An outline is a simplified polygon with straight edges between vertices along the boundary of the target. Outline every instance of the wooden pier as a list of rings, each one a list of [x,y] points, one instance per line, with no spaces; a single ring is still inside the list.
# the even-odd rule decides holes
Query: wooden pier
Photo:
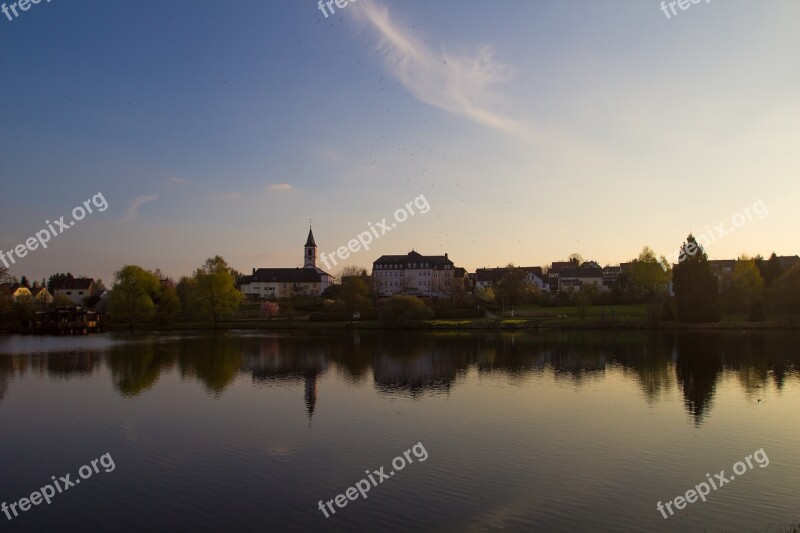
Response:
[[[73,307],[60,307],[54,310],[37,312],[34,319],[29,322],[26,332],[31,334],[54,335],[83,335],[100,332],[103,324],[102,315],[79,306]]]

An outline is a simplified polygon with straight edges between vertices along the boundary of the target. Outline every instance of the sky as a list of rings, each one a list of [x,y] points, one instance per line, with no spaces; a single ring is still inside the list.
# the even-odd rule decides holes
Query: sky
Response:
[[[635,258],[646,244],[662,256],[672,253],[690,233],[709,235],[709,258],[799,253],[800,87],[800,3],[792,0],[701,2],[665,16],[658,0],[473,1],[357,0],[325,16],[313,0],[236,1],[180,0],[161,1],[44,0],[15,16],[0,15],[0,250],[11,250],[63,215],[70,222],[74,208],[100,194],[108,203],[9,265],[12,274],[34,280],[65,271],[109,281],[121,266],[134,263],[179,279],[218,253],[242,273],[257,267],[300,267],[310,219],[319,251],[330,254],[385,218],[396,226],[330,270],[334,274],[347,264],[368,267],[382,254],[444,254],[468,271],[511,263],[527,266],[546,265],[575,253],[606,266]],[[430,208],[396,224],[395,212],[422,195]]]

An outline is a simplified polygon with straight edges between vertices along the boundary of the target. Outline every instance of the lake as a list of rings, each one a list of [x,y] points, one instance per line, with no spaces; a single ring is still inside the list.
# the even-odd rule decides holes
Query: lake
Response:
[[[72,338],[0,336],[0,501],[18,506],[0,515],[3,531],[490,531],[777,531],[800,519],[800,335],[788,332],[646,332],[642,331],[481,333],[369,332],[194,334],[109,334]],[[721,471],[729,477],[742,472],[694,503],[674,501]],[[23,511],[19,500],[53,482],[64,491]],[[671,501],[671,513],[656,508]],[[69,473],[74,486],[58,480]]]

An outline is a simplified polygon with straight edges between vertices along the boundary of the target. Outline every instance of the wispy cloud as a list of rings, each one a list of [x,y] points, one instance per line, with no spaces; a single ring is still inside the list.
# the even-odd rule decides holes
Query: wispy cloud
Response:
[[[173,184],[184,185],[189,184],[190,180],[180,177],[173,176],[168,179],[169,182]]]
[[[130,200],[126,214],[124,218],[124,222],[134,222],[138,220],[138,209],[145,204],[154,201],[159,198],[159,194],[151,194],[153,195],[140,196]]]
[[[357,3],[358,8],[352,10],[364,25],[374,30],[380,38],[378,49],[384,57],[386,69],[395,77],[420,101],[454,114],[465,116],[478,123],[491,128],[516,134],[525,134],[525,129],[523,125],[492,110],[491,106],[498,98],[490,90],[492,85],[510,80],[513,72],[510,67],[496,62],[490,47],[482,47],[474,57],[453,55],[444,50],[436,52],[422,39],[415,35],[412,30],[393,20],[385,7],[379,7],[373,2]]]
[[[273,184],[268,187],[270,191],[290,191],[295,190],[293,186],[287,183],[282,183],[278,184]]]

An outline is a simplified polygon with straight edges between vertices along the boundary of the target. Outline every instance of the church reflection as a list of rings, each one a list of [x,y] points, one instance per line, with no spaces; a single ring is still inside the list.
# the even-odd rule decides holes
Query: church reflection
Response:
[[[245,368],[250,372],[254,383],[284,382],[303,382],[306,411],[310,422],[313,415],[317,400],[318,390],[318,378],[328,370],[328,361],[324,345],[316,345],[292,339],[276,337],[268,337],[260,340],[258,352],[251,352],[245,360]]]

